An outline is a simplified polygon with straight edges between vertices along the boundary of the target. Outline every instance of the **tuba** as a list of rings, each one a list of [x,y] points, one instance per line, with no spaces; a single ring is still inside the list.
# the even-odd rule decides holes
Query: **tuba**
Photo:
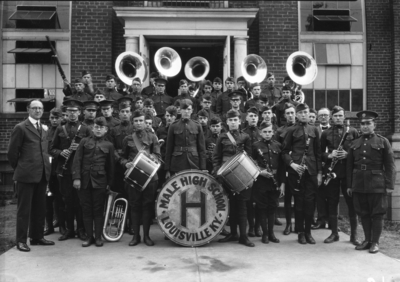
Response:
[[[202,86],[202,83],[197,83],[198,82],[203,81],[208,74],[210,70],[210,66],[208,61],[205,58],[197,56],[199,57],[194,57],[189,60],[185,65],[184,71],[186,77],[189,81],[196,82],[196,89],[194,96],[195,98],[199,91]]]
[[[115,67],[116,73],[123,83],[129,86],[132,85],[132,80],[137,77],[143,81],[147,79],[148,73],[148,67],[144,59],[138,54],[131,51],[127,51],[120,54],[117,58],[115,63]]]
[[[250,54],[246,56],[242,62],[241,67],[242,74],[246,81],[250,83],[258,83],[262,82],[265,78],[267,74],[267,66],[264,60],[259,56],[255,54]]]
[[[168,77],[172,77],[176,75],[180,72],[182,66],[182,62],[180,57],[178,53],[173,49],[168,47],[163,47],[156,51],[154,61],[155,59],[155,65],[160,74],[161,74]]]
[[[286,69],[289,76],[294,83],[291,87],[295,94],[293,100],[300,103],[304,103],[305,97],[304,93],[300,90],[302,85],[306,85],[311,83],[315,80],[318,73],[317,63],[313,57],[307,53],[302,51],[298,51],[291,54],[288,58],[286,62]]]
[[[116,198],[118,194],[117,192],[109,191],[109,194],[107,202],[107,206],[105,214],[105,217],[102,234],[105,239],[112,242],[120,240],[123,235],[127,214],[128,207],[128,203],[126,199],[121,198],[117,199]]]

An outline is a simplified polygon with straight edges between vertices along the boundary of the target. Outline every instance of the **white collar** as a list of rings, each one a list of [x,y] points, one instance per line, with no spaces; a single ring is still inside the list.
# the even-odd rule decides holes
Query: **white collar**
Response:
[[[32,118],[29,116],[28,118],[31,123],[32,123],[35,127],[38,122],[40,126],[40,120],[36,120]]]
[[[328,125],[326,125],[329,129],[331,126],[328,122]],[[322,126],[324,125],[320,124],[320,128],[324,127]]]

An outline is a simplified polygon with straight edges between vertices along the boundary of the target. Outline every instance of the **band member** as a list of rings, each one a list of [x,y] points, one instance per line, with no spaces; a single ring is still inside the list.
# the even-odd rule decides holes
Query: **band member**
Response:
[[[72,100],[73,99],[81,101],[93,100],[93,96],[92,95],[85,92],[85,86],[84,82],[82,78],[76,78],[74,81],[74,89],[71,94],[68,87],[67,89],[66,85],[63,90],[63,92],[66,96],[70,96]]]
[[[279,143],[283,144],[288,128],[294,125],[296,117],[295,109],[294,105],[290,103],[286,103],[285,106],[286,107],[284,113],[286,121],[286,124],[278,128],[275,132],[274,139],[278,141]],[[289,235],[293,231],[297,232],[297,230],[292,230],[292,200],[293,196],[290,188],[285,189],[284,202],[285,217],[286,221],[286,226],[283,232],[284,235]],[[285,165],[285,175],[287,170]]]
[[[221,133],[216,144],[213,155],[213,175],[215,176],[220,167],[231,157],[239,151],[246,151],[247,155],[251,155],[251,143],[250,138],[246,133],[240,132],[239,128],[240,122],[240,113],[236,110],[233,109],[227,112],[227,123],[230,130],[226,133]],[[254,247],[254,245],[248,238],[246,233],[247,217],[247,211],[246,202],[250,200],[252,188],[244,189],[241,193],[235,194],[227,187],[223,185],[229,195],[230,211],[229,209],[230,223],[230,234],[224,238],[219,240],[219,242],[239,241],[239,243],[249,247]],[[239,226],[240,237],[238,237],[237,230],[238,224]]]
[[[252,147],[252,157],[256,160],[258,165],[262,170],[260,175],[255,182],[252,188],[253,192],[252,196],[256,204],[260,220],[263,233],[261,241],[266,244],[270,241],[276,243],[281,242],[275,236],[273,229],[274,227],[276,210],[278,206],[278,198],[284,195],[285,191],[285,172],[281,154],[282,145],[278,142],[273,140],[274,132],[273,126],[263,122],[260,127],[260,133],[262,140],[255,142]]]
[[[317,192],[316,198],[317,214],[318,214],[316,222],[312,225],[312,229],[325,228],[329,220],[328,210],[327,193],[326,195],[327,190],[324,186],[320,186]],[[321,137],[323,131],[328,129],[331,127],[329,123],[330,118],[331,114],[330,110],[326,108],[321,108],[317,114],[318,119],[320,123],[317,128]],[[323,159],[323,168],[325,165]]]
[[[273,122],[274,118],[274,115],[272,111],[272,107],[271,107],[267,105],[265,106],[263,106],[260,111],[261,115],[261,123],[265,123],[268,125],[272,125],[275,133],[278,128],[277,125]]]
[[[315,126],[316,119],[317,117],[317,113],[315,109],[310,109],[309,120],[309,125]]]
[[[120,120],[112,116],[113,112],[113,108],[112,106],[114,103],[114,101],[110,100],[104,100],[100,102],[100,106],[102,114],[105,118],[107,122],[107,126],[109,130],[106,135],[106,139],[108,138],[110,130],[114,127],[120,124]]]
[[[190,119],[193,110],[191,101],[186,99],[185,99],[180,102],[181,113],[182,115],[181,119],[175,121],[169,128],[168,133],[165,162],[166,177],[167,179],[173,174],[186,169],[193,169],[206,170],[206,155],[204,134],[203,134],[201,125],[196,121]]]
[[[13,180],[16,181],[16,187],[18,195],[16,234],[17,249],[26,252],[31,251],[27,244],[28,230],[29,228],[30,245],[54,245],[54,242],[46,240],[43,236],[46,211],[46,189],[47,183],[50,178],[51,166],[47,149],[47,132],[39,121],[43,114],[43,103],[38,100],[34,100],[28,103],[27,108],[29,115],[28,119],[16,125],[11,133],[11,137],[9,142],[7,156],[11,166],[14,170]]]
[[[114,75],[110,74],[106,76],[105,81],[105,85],[106,87],[104,91],[105,96],[106,100],[111,100],[116,101],[122,97],[124,96],[118,92],[117,93],[116,86],[116,79]]]
[[[143,109],[144,105],[143,107],[143,97],[141,96],[137,96],[135,100],[134,99],[135,104],[134,105],[134,109]]]
[[[99,103],[104,100],[106,100],[106,98],[104,92],[99,89],[97,89],[94,95],[94,101],[95,101]]]
[[[203,91],[199,89],[197,93],[196,93],[196,89],[194,85],[192,84],[191,83],[188,87],[188,93],[191,98],[196,98],[196,106],[197,104],[197,97],[195,97],[196,94],[201,96],[202,95],[204,94],[200,93],[201,92]]]
[[[100,105],[98,102],[94,101],[86,101],[82,104],[84,104],[84,120],[82,123],[82,125],[84,125],[89,128],[90,132],[91,131],[93,130],[94,122],[98,109],[99,111]]]
[[[267,81],[267,88],[265,89],[265,93],[268,98],[269,102],[269,105],[272,106],[278,102],[282,95],[281,94],[281,90],[275,86],[275,82],[276,82],[274,74],[268,71],[266,79]]]
[[[131,91],[128,95],[125,96],[132,98],[135,101],[138,96],[142,96],[141,94],[141,90],[142,84],[141,79],[139,77],[135,77],[134,79],[133,77],[131,88],[130,87]]]
[[[214,78],[212,86],[213,86],[213,90],[212,94],[218,99],[218,96],[222,94],[222,81],[219,77],[215,77],[217,78]],[[215,103],[215,107],[214,111],[216,112],[217,110],[216,105]],[[216,101],[215,102],[216,104]]]
[[[92,81],[92,78],[91,73],[86,70],[83,70],[82,73],[82,82],[84,83],[85,87],[84,87],[85,92],[93,97],[95,92],[94,85]]]
[[[114,168],[114,148],[112,144],[104,138],[108,129],[106,121],[104,117],[95,118],[92,136],[82,139],[77,149],[73,162],[72,171],[73,187],[77,190],[82,208],[83,220],[87,236],[86,240],[82,243],[82,247],[87,247],[94,243],[98,247],[104,246],[101,237],[103,226],[103,217],[106,189],[109,190],[113,186]],[[94,224],[94,233],[95,237],[93,239],[93,222]]]
[[[241,76],[237,78],[237,90],[243,93],[242,95],[242,99],[241,110],[244,111],[244,105],[245,103],[250,97],[251,96],[248,90],[247,89],[247,83],[244,77],[242,76]]]
[[[78,235],[81,240],[85,240],[86,239],[79,200],[77,192],[73,187],[72,174],[71,168],[74,155],[80,140],[91,135],[89,128],[81,124],[78,119],[80,114],[83,103],[77,100],[70,99],[63,102],[63,105],[66,106],[69,116],[66,124],[57,128],[50,148],[51,150],[51,154],[57,161],[57,172],[60,189],[65,205],[66,212],[67,232],[58,239],[60,241],[75,237],[74,221],[75,217],[77,222]]]
[[[52,158],[51,165],[51,173],[50,178],[48,184],[48,189],[47,194],[49,193],[53,194],[51,196],[47,195],[46,200],[46,214],[47,230],[45,230],[44,235],[46,236],[54,233],[54,228],[57,227],[53,225],[53,214],[56,215],[60,233],[64,234],[66,230],[65,227],[65,208],[59,188],[59,185],[56,172],[57,164],[57,160]],[[49,151],[55,132],[57,128],[61,123],[62,118],[61,114],[61,110],[58,108],[53,108],[50,112],[49,120],[50,122],[50,126],[47,132],[48,150]]]
[[[239,112],[240,116],[240,119],[241,127],[245,126],[247,114],[241,111],[240,107],[242,99],[242,92],[236,91],[232,91],[234,92],[229,93],[231,108]],[[226,116],[225,117],[224,115],[223,120],[226,121]]]
[[[224,117],[229,110],[231,109],[230,99],[229,92],[230,94],[233,90],[234,92],[235,85],[234,78],[230,77],[227,77],[225,84],[227,88],[227,90],[219,95],[217,99],[216,106],[216,112],[220,117]]]
[[[316,127],[308,125],[309,115],[309,108],[307,104],[300,104],[296,106],[296,114],[298,119],[298,123],[288,128],[284,140],[282,154],[288,170],[288,174],[287,183],[291,191],[295,198],[295,221],[298,232],[298,242],[301,244],[316,244],[311,234],[311,227],[315,205],[315,195],[319,185],[322,183],[322,169],[321,156],[320,139],[318,131]]]
[[[326,182],[326,180],[328,169],[331,165],[333,159],[337,161],[332,173],[335,173],[336,177],[331,179],[327,186],[323,185],[318,189],[325,189],[327,197],[329,220],[329,224],[332,231],[331,235],[323,242],[327,243],[331,243],[339,240],[338,227],[338,209],[340,194],[341,190],[346,202],[348,209],[351,231],[350,241],[355,245],[361,245],[357,238],[357,217],[354,208],[352,199],[347,193],[346,172],[346,160],[350,145],[359,135],[356,129],[349,127],[347,135],[346,136],[347,129],[344,125],[345,114],[343,108],[339,106],[335,106],[332,110],[332,121],[334,125],[328,129],[322,132],[321,141],[321,148],[323,160],[325,163],[324,172]],[[344,137],[346,135],[342,148],[338,147]]]
[[[253,83],[255,84],[251,84],[250,89],[249,89],[252,95],[252,98],[247,101],[245,105],[245,111],[247,112],[248,109],[252,107],[256,107],[260,112],[262,106],[260,100],[260,99],[262,96],[266,97],[266,95],[261,93],[261,85],[258,83]]]
[[[179,81],[179,95],[176,96],[173,101],[176,102],[174,101],[180,100],[187,99],[191,100],[193,109],[193,113],[197,113],[198,111],[198,100],[195,98],[189,95],[188,88],[188,82],[184,79],[183,79]]]
[[[160,116],[164,115],[165,111],[165,109],[169,106],[173,104],[173,98],[166,93],[165,91],[167,80],[167,78],[161,75],[155,79],[156,89],[156,93],[148,94],[148,98],[152,99],[154,103],[154,107],[158,116]]]
[[[206,95],[210,96],[210,99],[211,103],[209,108],[212,112],[216,112],[216,104],[218,93],[213,91],[213,90],[211,81],[207,80],[206,80],[203,86],[203,88],[204,94],[198,97],[199,102],[200,100],[200,105],[203,101],[204,103],[204,96]],[[203,108],[204,110],[204,107]]]
[[[299,103],[292,100],[291,98],[292,92],[290,87],[286,86],[285,85],[282,89],[282,95],[281,99],[277,102],[277,104],[273,106],[274,111],[276,116],[278,126],[280,127],[285,125],[287,121],[286,121],[284,113],[286,108],[286,103],[289,103],[295,105],[293,106],[297,106]]]
[[[365,237],[361,245],[357,246],[355,250],[365,250],[369,249],[370,254],[379,252],[379,241],[383,226],[383,217],[386,212],[388,206],[387,197],[388,190],[394,190],[394,186],[396,177],[396,171],[393,152],[389,141],[384,137],[375,133],[376,124],[375,120],[378,116],[377,112],[369,111],[362,111],[356,114],[360,121],[360,128],[362,136],[354,141],[350,147],[347,158],[347,193],[352,196],[355,210],[361,221]]]
[[[203,95],[201,99],[201,106],[203,110],[207,111],[207,112],[209,116],[209,120],[218,115],[212,110],[212,97],[207,93]]]
[[[131,211],[132,224],[134,231],[134,237],[128,246],[135,246],[141,242],[140,231],[140,215],[142,215],[143,231],[143,242],[148,246],[153,246],[154,244],[149,235],[150,226],[152,217],[152,212],[155,194],[157,189],[157,174],[155,174],[150,182],[143,191],[140,187],[127,187],[129,198],[129,203]],[[123,142],[122,158],[120,163],[128,169],[130,169],[133,165],[132,161],[133,161],[138,153],[143,150],[148,154],[152,154],[158,161],[161,157],[159,144],[156,135],[149,130],[145,129],[145,121],[144,123],[145,113],[141,110],[135,110],[133,114],[133,121],[134,133],[126,137]]]
[[[155,81],[158,76],[159,76],[157,72],[152,72],[150,75],[150,81],[149,86],[145,87],[141,92],[142,96],[151,96],[156,93],[156,81]]]
[[[206,138],[211,134],[209,128],[208,129],[209,121],[209,115],[207,111],[205,110],[200,110],[197,114],[197,118],[202,128],[204,136],[204,139],[208,139]]]
[[[219,117],[215,116],[210,120],[210,124],[209,127],[210,133],[206,139],[205,142],[207,153],[207,160],[206,167],[210,174],[212,173],[213,169],[212,157],[217,141],[218,138],[222,130],[222,122]]]
[[[147,98],[147,99],[144,100],[143,107],[144,112],[149,115],[149,118],[147,120],[151,119],[152,121],[152,125],[149,127],[152,127],[154,131],[155,132],[162,123],[162,119],[161,118],[157,116],[156,111],[154,107],[154,103],[152,99]]]
[[[60,125],[61,125],[65,124],[68,120],[68,116],[69,116],[66,110],[67,106],[66,108],[64,105],[61,105],[60,109],[61,108],[62,115],[62,119],[60,123]],[[66,95],[64,98],[67,97]]]

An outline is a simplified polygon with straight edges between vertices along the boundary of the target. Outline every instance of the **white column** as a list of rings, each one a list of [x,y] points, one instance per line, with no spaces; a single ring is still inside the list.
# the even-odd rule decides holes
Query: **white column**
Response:
[[[126,51],[132,51],[138,53],[139,53],[139,36],[125,36],[126,44]]]
[[[242,76],[241,65],[242,62],[247,55],[247,43],[248,37],[234,37],[234,72],[235,82],[238,77]]]

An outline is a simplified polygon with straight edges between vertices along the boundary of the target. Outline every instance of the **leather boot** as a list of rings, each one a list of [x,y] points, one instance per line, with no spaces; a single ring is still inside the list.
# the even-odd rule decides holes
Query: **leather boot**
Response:
[[[257,237],[261,237],[262,235],[260,223],[260,219],[259,210],[260,209],[256,208],[255,211],[256,216],[255,221],[255,236]],[[255,206],[257,207],[257,205]]]
[[[261,241],[263,242],[261,243],[267,244],[269,243],[268,236],[267,237],[268,232],[267,221],[266,211],[260,209],[258,213],[259,213],[260,217],[260,223],[262,230],[263,233]]]
[[[358,239],[357,232],[357,226],[358,224],[357,217],[350,217],[350,224],[351,230],[350,241],[353,245],[357,246],[361,244],[360,240]]]
[[[246,235],[246,228],[247,218],[239,218],[239,233],[240,231],[239,243],[244,245],[248,247],[253,247],[255,246],[254,243],[251,242]]]
[[[287,224],[283,232],[284,235],[289,235],[292,231],[292,224],[290,223],[288,224]]]
[[[129,243],[129,246],[135,246],[139,244],[141,242],[140,231],[139,213],[134,211],[131,211],[132,217],[131,215],[132,221],[132,226],[134,230],[134,234],[132,239]]]
[[[249,227],[248,236],[251,237],[255,237],[255,234],[254,227]]]
[[[92,245],[95,241],[96,240],[92,237],[89,237],[88,235],[87,239],[88,240],[86,240],[82,243],[82,247],[88,247]]]
[[[154,243],[149,236],[149,232],[151,223],[150,211],[144,211],[143,214],[143,242],[148,246],[154,246]]]
[[[304,232],[299,232],[298,235],[298,241],[300,244],[304,244],[308,243],[306,241]]]
[[[379,250],[379,240],[382,232],[383,226],[383,217],[381,216],[377,216],[372,219],[372,242],[371,246],[369,250],[370,253],[377,253]]]
[[[101,217],[97,218],[95,218],[95,245],[98,247],[102,247],[103,245],[102,236],[103,218]]]
[[[365,238],[363,242],[359,245],[355,247],[355,250],[366,250],[370,248],[371,246],[371,235],[372,223],[370,218],[368,217],[361,217],[361,222],[363,229]]]
[[[231,235],[230,234],[224,227],[220,233],[220,235],[225,236]]]
[[[270,213],[268,216],[268,237],[269,241],[273,242],[274,243],[279,243],[280,241],[280,240],[276,238],[273,230],[275,223],[276,225],[276,220],[275,213]]]
[[[331,230],[332,232],[330,236],[324,240],[324,243],[332,243],[338,241],[339,241],[339,236],[337,228],[338,222],[337,217],[335,216],[330,216],[329,219],[329,223],[331,227]]]

